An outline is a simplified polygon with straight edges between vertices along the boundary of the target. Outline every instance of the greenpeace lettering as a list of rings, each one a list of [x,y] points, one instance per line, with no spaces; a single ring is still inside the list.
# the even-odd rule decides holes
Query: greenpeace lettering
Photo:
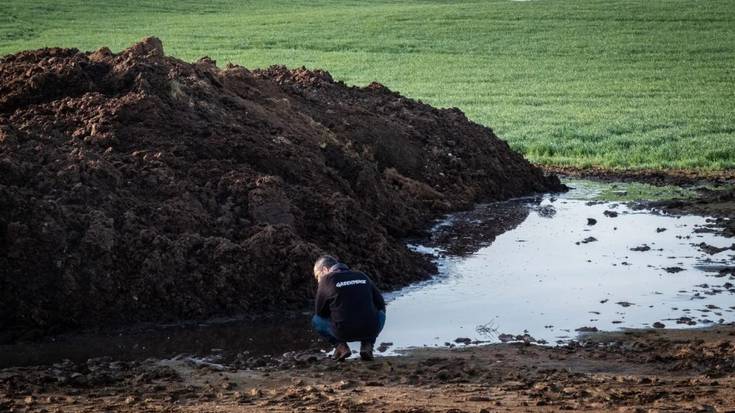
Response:
[[[352,280],[339,282],[334,285],[338,288],[340,288],[345,286],[349,286],[357,284],[366,284],[368,280],[361,279],[363,280]]]

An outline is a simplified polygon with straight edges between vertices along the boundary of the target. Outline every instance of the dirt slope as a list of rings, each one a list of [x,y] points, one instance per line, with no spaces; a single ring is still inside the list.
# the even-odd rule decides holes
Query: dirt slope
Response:
[[[533,192],[561,189],[557,177],[546,177],[496,137],[490,129],[471,122],[457,109],[439,110],[401,96],[376,83],[361,89],[335,82],[327,72],[277,67],[255,72],[235,65],[220,70],[207,57],[193,64],[165,56],[159,39],[149,38],[116,55],[105,49],[85,53],[72,49],[41,49],[4,57],[0,62],[0,300],[0,331],[10,327],[37,328],[47,332],[62,328],[138,321],[195,318],[235,312],[304,307],[314,292],[309,268],[317,254],[328,251],[372,274],[382,288],[393,288],[426,276],[433,268],[424,258],[406,249],[399,238],[417,233],[437,214],[466,207],[479,200],[497,200]]]

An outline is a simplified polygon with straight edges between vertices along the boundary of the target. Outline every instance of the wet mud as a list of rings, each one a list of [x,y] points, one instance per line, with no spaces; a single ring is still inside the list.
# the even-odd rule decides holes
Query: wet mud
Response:
[[[191,64],[165,55],[160,40],[151,37],[117,54],[105,48],[92,52],[54,48],[23,52],[0,58],[0,249],[0,343],[39,337],[73,328],[118,325],[135,322],[198,319],[220,315],[307,308],[314,288],[309,268],[318,254],[329,252],[371,274],[381,288],[392,289],[429,276],[436,270],[430,260],[406,247],[401,238],[425,233],[431,220],[444,213],[469,208],[473,203],[565,189],[555,176],[546,176],[487,128],[469,121],[459,109],[437,109],[404,97],[375,82],[365,88],[349,87],[324,72],[280,67],[252,71],[236,65],[219,68],[208,57]]]
[[[526,220],[531,212],[536,208],[542,197],[535,197],[519,202],[507,202],[477,205],[470,210],[454,213],[434,225],[428,237],[408,241],[414,245],[420,244],[423,251],[439,251],[438,257],[466,257],[493,243],[498,236],[512,230]]]
[[[696,214],[710,217],[707,226],[698,230],[703,233],[712,232],[735,238],[735,188],[731,185],[724,186],[711,188],[703,187],[697,189],[697,196],[692,199],[679,199],[650,202],[643,201],[635,204],[636,208],[650,208],[659,210],[669,214],[682,215]],[[715,253],[734,248],[735,245],[731,245],[724,249],[715,250],[705,244],[701,246],[705,251]]]
[[[612,169],[601,167],[577,167],[565,166],[543,165],[542,168],[549,173],[558,174],[564,176],[610,182],[641,182],[656,185],[668,185],[687,186],[703,184],[735,184],[735,172],[731,170],[717,170],[713,171],[685,169]]]
[[[413,351],[401,357],[379,358],[372,362],[353,360],[339,363],[329,359],[322,353],[298,352],[248,363],[216,364],[183,359],[119,362],[108,359],[91,359],[81,363],[64,362],[45,367],[3,369],[0,373],[0,407],[11,412],[51,411],[78,412],[93,411],[274,412],[303,411],[338,412],[459,412],[584,410],[589,411],[683,411],[726,412],[735,408],[735,327],[730,325],[701,330],[635,330],[619,333],[595,333],[561,347],[548,347],[517,343],[464,348]]]
[[[0,345],[0,368],[42,365],[50,365],[67,360],[74,363],[82,363],[91,358],[112,358],[117,361],[132,362],[150,358],[163,359],[181,357],[213,362],[231,362],[237,358],[279,355],[290,351],[308,349],[319,349],[324,345],[311,330],[310,317],[298,312],[278,315],[262,316],[257,319],[230,319],[163,325],[157,324],[128,326],[117,329],[83,332],[75,332],[45,337],[41,339]]]

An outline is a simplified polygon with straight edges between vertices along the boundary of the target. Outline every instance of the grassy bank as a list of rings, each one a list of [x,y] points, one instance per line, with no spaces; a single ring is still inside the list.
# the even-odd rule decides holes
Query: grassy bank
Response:
[[[402,93],[442,107],[458,106],[472,119],[489,126],[534,161],[547,164],[608,167],[725,169],[735,167],[735,4],[730,0],[585,0],[491,1],[286,1],[256,0],[160,1],[4,0],[0,8],[0,55],[48,45],[95,49],[105,45],[118,50],[145,36],[154,34],[163,40],[168,54],[191,60],[207,55],[223,64],[231,62],[253,68],[277,64],[324,68],[348,83],[362,85],[377,80]]]

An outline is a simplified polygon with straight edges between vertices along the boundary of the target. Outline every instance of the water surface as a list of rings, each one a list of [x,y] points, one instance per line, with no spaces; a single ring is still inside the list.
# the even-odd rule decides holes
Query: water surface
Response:
[[[525,210],[529,213],[519,225],[495,238],[491,244],[461,258],[443,254],[439,248],[416,247],[421,250],[435,251],[442,272],[436,279],[390,294],[389,320],[383,337],[399,347],[442,345],[459,337],[495,341],[501,333],[522,334],[526,332],[536,338],[550,342],[576,336],[575,330],[584,327],[606,330],[648,327],[659,321],[666,327],[691,327],[735,320],[732,276],[720,276],[719,270],[733,264],[733,250],[710,255],[693,245],[703,242],[718,247],[730,246],[733,241],[706,231],[706,218],[698,216],[669,216],[646,210],[633,210],[622,204],[590,202],[599,186],[576,181],[576,189],[567,194],[544,196],[540,199],[523,199],[477,207],[497,211]],[[692,318],[688,324],[676,324],[683,317]]]

